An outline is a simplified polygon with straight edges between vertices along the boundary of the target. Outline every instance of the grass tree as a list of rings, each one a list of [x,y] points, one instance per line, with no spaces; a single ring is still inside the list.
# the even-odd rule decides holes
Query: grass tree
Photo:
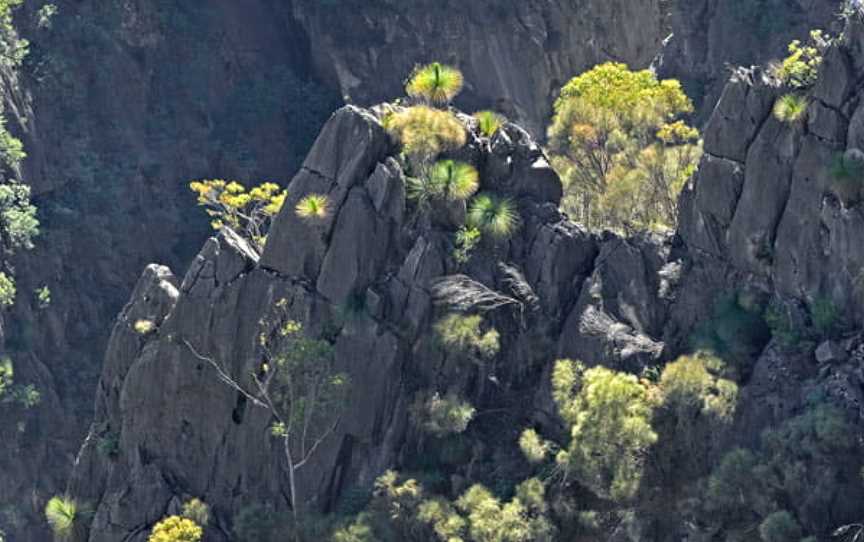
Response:
[[[464,77],[459,69],[436,62],[427,65],[417,67],[410,76],[406,84],[406,92],[411,97],[433,105],[445,105],[452,101],[462,90],[464,83]]]
[[[75,534],[76,522],[79,512],[78,504],[74,499],[64,496],[54,496],[47,503],[44,511],[46,520],[51,528],[55,538],[59,542],[69,542],[73,540]]]
[[[785,123],[795,123],[803,119],[808,106],[807,98],[799,94],[793,93],[789,93],[778,98],[774,105],[773,112],[776,119]]]
[[[346,403],[349,384],[347,375],[337,371],[333,347],[325,340],[308,337],[304,332],[301,324],[289,317],[287,300],[276,302],[273,320],[263,320],[258,340],[259,353],[262,360],[250,375],[251,385],[232,377],[228,368],[213,359],[198,352],[187,339],[184,343],[197,358],[208,363],[216,372],[222,382],[244,396],[254,405],[267,411],[271,418],[271,435],[280,440],[288,473],[290,497],[294,523],[295,539],[299,540],[301,506],[297,492],[297,473],[308,464],[322,444],[336,431]]]
[[[478,124],[478,129],[483,136],[487,138],[492,138],[498,130],[502,127],[506,120],[502,115],[493,111],[485,110],[474,113],[473,117],[474,117]]]
[[[450,160],[443,160],[435,163],[429,170],[428,174],[420,178],[411,178],[408,185],[409,197],[418,201],[421,205],[431,200],[466,201],[477,192],[479,185],[479,173],[474,167],[467,163]]]
[[[477,228],[481,233],[490,235],[495,238],[506,239],[513,235],[519,225],[519,215],[515,204],[511,199],[490,193],[482,193],[472,199],[468,212],[468,222],[469,226]]]
[[[466,144],[467,134],[464,126],[455,115],[448,111],[444,111],[424,106],[414,106],[390,115],[385,122],[385,128],[402,147],[402,151],[409,161],[409,165],[415,169],[415,175],[422,175],[432,160],[438,155],[444,152],[461,148]]]
[[[297,204],[295,208],[295,213],[302,219],[312,222],[325,219],[329,214],[329,199],[326,195],[313,193],[302,198]]]

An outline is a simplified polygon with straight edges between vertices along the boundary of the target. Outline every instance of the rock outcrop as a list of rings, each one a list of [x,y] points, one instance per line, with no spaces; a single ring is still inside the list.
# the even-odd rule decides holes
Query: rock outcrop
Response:
[[[536,412],[525,408],[516,426],[549,422],[548,374],[555,357],[571,357],[635,372],[686,351],[700,324],[711,320],[719,293],[732,291],[745,313],[778,302],[810,326],[815,303],[829,304],[849,327],[860,326],[863,304],[853,295],[864,256],[860,207],[835,197],[828,172],[832,156],[859,145],[861,96],[857,83],[864,74],[864,23],[853,17],[843,37],[828,51],[803,124],[781,124],[770,113],[782,90],[759,69],[736,71],[706,129],[704,157],[698,173],[681,195],[681,223],[677,234],[629,237],[587,233],[556,210],[561,191],[539,148],[523,130],[509,123],[490,141],[475,136],[478,152],[464,153],[483,174],[484,189],[499,191],[517,200],[523,224],[509,241],[484,241],[464,267],[452,259],[452,228],[418,216],[405,203],[405,179],[393,147],[374,112],[347,105],[331,117],[289,188],[291,197],[276,220],[261,258],[227,229],[207,242],[180,285],[166,268],[148,267],[112,333],[97,397],[96,418],[76,464],[69,492],[95,509],[90,541],[145,540],[147,527],[191,495],[207,500],[216,512],[218,536],[227,537],[233,515],[250,502],[264,503],[275,511],[286,510],[284,465],[267,436],[268,417],[222,383],[201,355],[226,363],[231,374],[242,380],[257,361],[255,346],[259,322],[280,298],[311,332],[326,333],[354,384],[346,418],[301,479],[302,505],[330,511],[346,487],[368,487],[385,468],[398,466],[413,443],[407,409],[419,387],[433,382],[476,398],[479,408],[515,401],[536,406]],[[743,387],[737,417],[726,444],[752,444],[762,429],[796,414],[814,388],[822,389],[860,423],[862,409],[861,338],[851,333],[822,346],[804,344],[790,354],[761,320],[735,329],[752,338],[740,349]],[[434,344],[430,324],[453,307],[480,311],[501,333],[503,343],[490,385],[452,364]],[[317,226],[297,219],[293,203],[311,191],[331,195],[332,215]],[[136,333],[133,321],[144,318],[157,324],[153,334]],[[100,438],[117,440],[111,454],[100,453]],[[855,513],[854,507],[843,507],[838,518]]]
[[[729,75],[730,67],[758,65],[766,66],[769,62],[781,59],[788,55],[787,46],[793,39],[806,40],[811,30],[818,29],[834,34],[842,30],[839,14],[845,4],[845,0],[694,0],[672,2],[668,23],[673,34],[666,40],[658,68],[662,76],[680,79],[697,108],[698,125],[708,119],[724,88]]]
[[[43,397],[39,406],[2,423],[3,440],[17,443],[0,451],[0,504],[10,511],[0,525],[15,542],[41,541],[47,537],[40,512],[47,498],[61,490],[92,413],[91,402],[112,322],[126,301],[141,267],[154,260],[176,269],[186,267],[207,235],[207,226],[187,189],[188,180],[211,177],[235,178],[250,184],[269,179],[286,184],[297,170],[323,122],[347,94],[356,102],[369,103],[402,95],[401,81],[415,63],[435,58],[464,65],[468,83],[465,107],[502,106],[541,133],[551,94],[562,81],[598,60],[616,59],[645,67],[657,50],[656,0],[588,2],[577,7],[567,2],[529,2],[502,9],[470,2],[441,7],[440,3],[351,2],[349,7],[326,7],[326,2],[214,1],[193,4],[135,0],[118,2],[56,0],[57,14],[46,27],[37,25],[39,2],[23,6],[16,22],[32,45],[20,81],[3,71],[3,91],[12,130],[23,139],[28,154],[22,177],[33,189],[43,227],[35,251],[17,258],[19,300],[4,324],[7,352],[13,359],[19,381],[36,385]],[[393,169],[384,162],[366,194],[343,193],[352,210],[335,228],[333,235],[358,227],[380,236],[381,217],[398,215],[403,199],[384,182]],[[326,296],[345,297],[344,287],[329,270],[319,279]],[[52,307],[40,310],[32,292],[43,285],[52,289]],[[356,267],[354,282],[364,282],[379,269]],[[312,258],[308,263],[332,269],[334,264]],[[370,203],[379,215],[370,220]]]

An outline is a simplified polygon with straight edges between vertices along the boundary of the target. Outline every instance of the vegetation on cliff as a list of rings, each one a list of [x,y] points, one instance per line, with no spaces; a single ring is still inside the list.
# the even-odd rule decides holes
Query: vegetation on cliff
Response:
[[[684,123],[681,117],[693,111],[692,104],[675,80],[659,81],[649,70],[633,71],[623,64],[606,63],[574,78],[563,87],[555,105],[555,113],[548,131],[550,149],[565,186],[564,209],[578,221],[590,227],[629,231],[676,226],[676,196],[695,170],[701,154],[698,131]]]

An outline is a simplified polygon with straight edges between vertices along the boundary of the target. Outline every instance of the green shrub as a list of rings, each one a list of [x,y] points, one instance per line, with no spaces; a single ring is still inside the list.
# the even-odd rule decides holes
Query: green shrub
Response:
[[[864,152],[855,147],[835,156],[830,167],[831,187],[832,192],[847,206],[852,206],[861,200],[862,183],[864,183]]]
[[[802,332],[793,320],[792,316],[789,312],[788,308],[779,303],[772,303],[765,312],[764,319],[770,330],[773,338],[782,346],[789,348],[797,346],[802,338]]]
[[[493,327],[483,331],[483,317],[479,315],[466,315],[454,313],[441,318],[435,325],[435,331],[443,346],[452,352],[466,355],[479,363],[496,355],[500,347],[500,335]]]
[[[789,542],[801,540],[802,535],[802,531],[800,526],[793,516],[787,511],[784,510],[773,513],[764,519],[759,528],[760,537],[763,542]]]
[[[430,395],[420,393],[417,397],[411,410],[412,418],[415,424],[424,431],[438,437],[454,434],[462,433],[473,418],[476,411],[472,405],[451,393],[442,396],[436,392]]]
[[[727,362],[727,370],[737,379],[745,379],[748,375],[755,357],[759,355],[771,338],[771,332],[762,315],[762,309],[749,294],[742,292],[720,294],[715,301],[710,318],[697,326],[691,339],[693,348],[710,352]]]
[[[238,542],[280,542],[286,539],[285,532],[289,528],[287,519],[278,515],[270,507],[257,504],[252,504],[241,508],[235,515],[233,519],[233,532]]]
[[[773,67],[773,73],[783,83],[793,88],[805,89],[814,85],[818,78],[818,73],[822,60],[822,55],[832,42],[821,30],[812,30],[808,42],[803,44],[800,40],[793,40],[788,47],[789,54],[780,64]]]
[[[13,305],[15,301],[16,292],[16,288],[14,280],[4,273],[0,271],[0,307],[9,307]]]
[[[807,110],[808,104],[807,98],[799,94],[789,93],[778,98],[774,105],[773,112],[776,119],[782,122],[789,123],[794,123],[803,120]]]
[[[642,478],[644,455],[648,448],[657,441],[657,435],[651,427],[654,403],[649,391],[635,376],[610,370],[604,367],[585,368],[581,363],[568,360],[557,360],[552,375],[553,398],[570,436],[569,443],[560,447],[551,443],[543,443],[532,429],[524,431],[519,443],[530,460],[543,460],[543,449],[559,448],[555,461],[566,474],[565,479],[573,479],[603,498],[618,501],[627,501],[636,494]]]
[[[828,298],[821,297],[814,300],[810,306],[810,314],[816,333],[823,338],[832,336],[836,332],[839,325],[840,316],[840,312],[836,305]]]
[[[210,510],[208,505],[204,502],[197,498],[193,498],[185,502],[183,506],[182,516],[194,522],[202,527],[206,526],[209,522],[210,516]]]

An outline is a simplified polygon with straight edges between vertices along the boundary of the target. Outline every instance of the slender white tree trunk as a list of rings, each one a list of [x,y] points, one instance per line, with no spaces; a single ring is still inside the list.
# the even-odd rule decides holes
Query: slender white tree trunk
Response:
[[[290,449],[290,439],[287,434],[283,439],[283,445],[288,466],[290,493],[292,511],[294,526],[293,525],[295,542],[300,542],[300,537],[298,517],[298,506],[296,490],[295,467]]]

